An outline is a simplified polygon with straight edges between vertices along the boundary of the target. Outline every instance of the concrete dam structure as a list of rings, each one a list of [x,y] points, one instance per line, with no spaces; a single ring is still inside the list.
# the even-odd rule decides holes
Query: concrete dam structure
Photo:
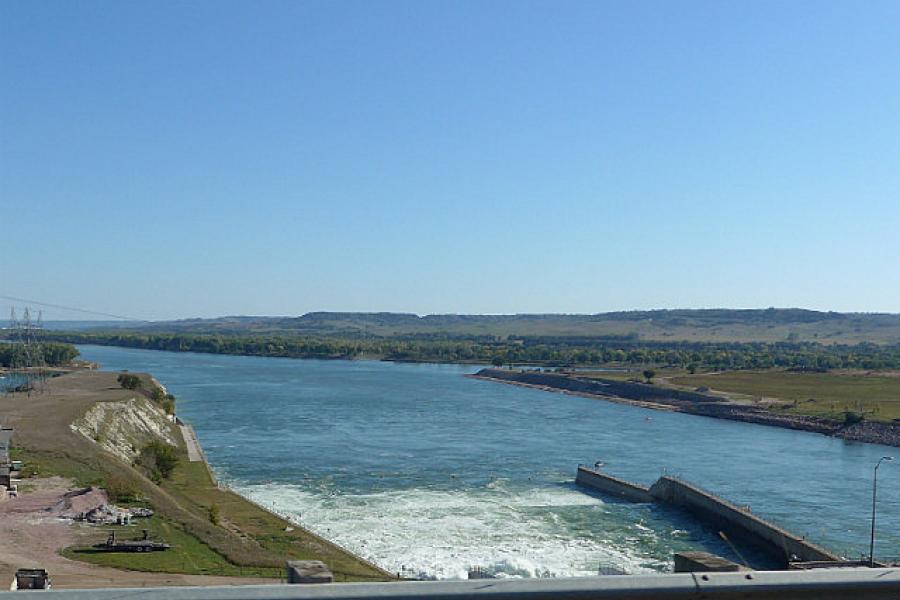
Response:
[[[585,466],[579,466],[576,478],[576,484],[628,502],[655,502],[677,507],[691,514],[701,521],[716,528],[737,540],[760,548],[785,567],[795,562],[809,562],[818,561],[833,562],[842,561],[842,558],[784,529],[753,514],[749,509],[738,506],[689,483],[670,476],[663,476],[650,487],[632,483]]]

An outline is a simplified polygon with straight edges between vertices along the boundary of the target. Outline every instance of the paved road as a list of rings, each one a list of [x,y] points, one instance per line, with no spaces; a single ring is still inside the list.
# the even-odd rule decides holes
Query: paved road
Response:
[[[199,442],[191,425],[180,425],[180,426],[186,446],[188,455],[188,460],[191,462],[199,462],[203,460]]]

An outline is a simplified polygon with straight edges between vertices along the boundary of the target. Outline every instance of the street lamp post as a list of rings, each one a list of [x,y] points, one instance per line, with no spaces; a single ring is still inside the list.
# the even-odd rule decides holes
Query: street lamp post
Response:
[[[885,456],[880,458],[876,465],[874,470],[873,485],[872,515],[871,522],[870,554],[870,567],[874,567],[874,546],[875,534],[876,512],[877,473],[880,465],[883,461],[892,461],[894,457]]]

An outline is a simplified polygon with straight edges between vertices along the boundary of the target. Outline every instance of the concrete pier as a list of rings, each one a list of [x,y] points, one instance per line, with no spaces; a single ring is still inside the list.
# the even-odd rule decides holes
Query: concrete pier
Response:
[[[829,562],[842,561],[841,557],[751,513],[747,508],[743,508],[691,484],[673,477],[665,476],[648,488],[632,483],[585,466],[579,466],[575,482],[580,485],[620,499],[635,502],[655,502],[679,507],[703,522],[711,525],[731,536],[735,541],[747,543],[763,549],[773,558],[786,567],[793,562],[825,561]]]
[[[624,480],[599,471],[579,465],[576,477],[576,484],[596,490],[600,492],[629,502],[642,503],[654,502],[654,498],[650,494],[649,488],[633,483]]]

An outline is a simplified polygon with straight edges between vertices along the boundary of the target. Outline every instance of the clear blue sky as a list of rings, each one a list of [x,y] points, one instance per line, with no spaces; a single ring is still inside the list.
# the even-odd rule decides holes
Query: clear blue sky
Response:
[[[640,308],[793,306],[846,311],[900,311],[900,2],[525,2],[2,2],[0,12],[0,293],[150,319],[231,314],[298,314],[312,310],[380,310],[425,313],[593,312]],[[50,309],[45,318],[78,317]]]

